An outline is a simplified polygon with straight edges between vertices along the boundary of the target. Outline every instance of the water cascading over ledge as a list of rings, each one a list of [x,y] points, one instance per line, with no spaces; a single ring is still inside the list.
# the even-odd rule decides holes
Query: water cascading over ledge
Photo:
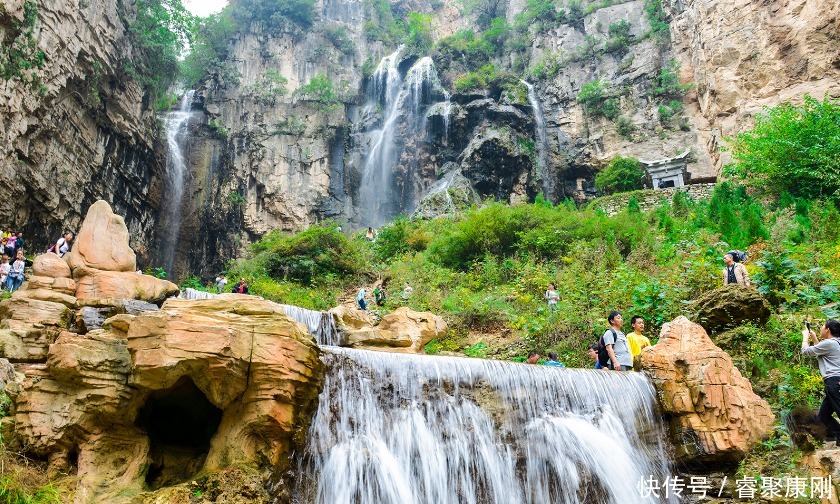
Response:
[[[642,498],[637,483],[650,475],[662,482],[669,469],[664,435],[656,410],[654,389],[642,374],[553,368],[479,359],[401,355],[324,346],[322,358],[327,367],[325,382],[298,475],[299,486],[294,493],[298,504],[348,504],[355,503],[404,504],[436,503],[501,504],[669,502],[665,499]]]
[[[176,251],[181,227],[183,200],[185,190],[187,175],[186,155],[185,151],[188,127],[191,119],[194,114],[191,110],[195,91],[190,90],[185,93],[180,102],[179,109],[170,111],[167,116],[166,129],[167,155],[166,161],[167,177],[166,197],[167,205],[167,232],[163,249],[163,258],[166,271],[171,275],[174,268]]]

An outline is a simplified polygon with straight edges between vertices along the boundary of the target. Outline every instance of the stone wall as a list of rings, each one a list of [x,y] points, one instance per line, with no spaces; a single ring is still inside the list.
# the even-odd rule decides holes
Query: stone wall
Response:
[[[715,183],[689,185],[677,188],[653,189],[627,192],[596,199],[590,204],[600,208],[610,216],[615,215],[626,208],[631,198],[636,198],[642,211],[653,209],[664,201],[670,204],[676,191],[683,192],[694,201],[709,199],[714,191]]]

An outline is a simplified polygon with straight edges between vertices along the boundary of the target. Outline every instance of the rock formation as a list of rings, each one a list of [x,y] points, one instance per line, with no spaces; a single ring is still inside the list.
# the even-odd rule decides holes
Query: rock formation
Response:
[[[754,288],[749,288],[736,284],[730,284],[713,290],[705,294],[695,302],[694,308],[698,322],[709,332],[715,333],[728,328],[733,328],[748,322],[753,322],[760,326],[764,325],[772,314],[772,309],[768,301]]]
[[[383,317],[376,326],[370,314],[360,310],[341,305],[330,311],[333,315],[341,337],[342,345],[353,348],[404,353],[425,353],[424,346],[433,339],[444,335],[447,330],[447,323],[440,317],[428,312],[416,312],[406,307],[401,307]]]
[[[769,404],[753,392],[750,382],[740,374],[727,353],[715,346],[702,327],[682,316],[663,326],[658,343],[642,351],[641,365],[656,387],[672,441],[676,449],[676,462],[684,466],[711,464],[736,464],[753,445],[771,433],[774,420]]]
[[[317,345],[302,325],[287,318],[279,305],[250,296],[230,294],[196,302],[170,298],[159,311],[111,317],[103,328],[82,336],[64,331],[50,348],[46,364],[30,368],[15,394],[14,420],[17,439],[35,455],[49,458],[53,470],[66,470],[76,463],[80,480],[79,491],[99,502],[126,502],[131,494],[186,481],[200,471],[210,473],[239,463],[284,468],[293,449],[301,443],[320,389],[323,370]]]

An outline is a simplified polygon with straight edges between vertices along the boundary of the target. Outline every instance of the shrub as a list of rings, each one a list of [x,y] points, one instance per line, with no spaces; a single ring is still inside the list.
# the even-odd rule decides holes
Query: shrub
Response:
[[[649,34],[655,38],[660,45],[665,45],[669,43],[670,39],[670,27],[662,7],[661,0],[645,0],[645,13],[650,25]]]
[[[195,28],[190,52],[180,64],[180,71],[187,88],[193,88],[204,78],[210,77],[223,86],[238,84],[240,75],[227,61],[228,53],[227,44],[237,29],[232,19],[229,8],[225,8],[221,13],[212,15],[197,21]]]
[[[298,96],[305,100],[315,102],[317,110],[333,110],[339,107],[341,103],[340,91],[326,75],[322,74],[318,74],[310,80],[310,82],[300,87],[296,92]]]
[[[423,55],[429,51],[433,44],[433,40],[431,30],[431,22],[432,16],[428,14],[424,14],[416,12],[412,12],[407,15],[405,23],[406,33],[403,41],[405,45],[407,54]]]
[[[634,136],[637,130],[637,126],[633,123],[626,117],[623,116],[618,118],[616,122],[616,129],[620,136],[624,138],[629,141],[634,141]]]
[[[289,81],[281,75],[275,70],[269,69],[253,84],[242,90],[244,94],[253,96],[255,100],[264,104],[274,105],[277,97],[285,96],[286,90],[285,86]]]
[[[608,97],[605,85],[600,79],[599,79],[583,85],[576,100],[583,105],[587,113],[594,117],[601,116],[611,119],[617,118],[620,112],[618,102],[613,98]]]
[[[596,175],[595,182],[596,188],[600,191],[611,193],[621,192],[641,189],[643,185],[643,180],[646,175],[641,163],[636,158],[616,156],[610,162],[607,166]]]
[[[346,55],[351,55],[355,54],[355,45],[349,36],[346,29],[342,26],[324,26],[322,31],[326,39],[332,43],[334,47]]]
[[[614,53],[618,55],[622,55],[626,53],[630,43],[630,31],[631,27],[630,23],[625,20],[621,20],[615,23],[611,23],[608,27],[609,40],[606,42],[604,50],[609,53]]]
[[[826,97],[822,102],[805,94],[803,105],[782,104],[757,114],[754,128],[729,140],[734,162],[725,169],[726,174],[738,178],[763,191],[779,193],[785,190],[793,195],[809,198],[820,196],[829,198],[836,203],[840,203],[840,102]]]
[[[234,0],[230,5],[232,17],[241,29],[247,29],[252,22],[260,22],[269,30],[275,32],[281,32],[296,26],[303,29],[311,28],[315,17],[314,0]]]
[[[38,47],[38,41],[33,33],[38,19],[38,8],[36,2],[28,1],[23,4],[24,14],[22,22],[12,21],[12,26],[6,29],[3,39],[0,43],[0,78],[7,80],[17,79],[27,87],[38,90],[41,95],[47,90],[42,86],[37,70],[43,68],[45,60],[45,55]]]
[[[261,242],[255,250],[263,253],[266,258],[266,270],[274,279],[294,280],[307,286],[323,281],[331,275],[354,275],[361,270],[361,258],[356,250],[345,236],[336,230],[336,226],[330,222],[316,225],[296,235],[291,235],[273,232]]]

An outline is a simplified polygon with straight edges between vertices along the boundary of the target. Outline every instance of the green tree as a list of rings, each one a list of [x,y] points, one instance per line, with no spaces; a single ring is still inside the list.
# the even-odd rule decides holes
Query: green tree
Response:
[[[44,67],[45,55],[38,47],[38,41],[33,33],[38,19],[38,7],[34,1],[28,1],[23,4],[24,11],[23,22],[13,20],[0,41],[0,78],[6,80],[17,79],[26,86],[36,89],[43,94],[47,90],[41,86],[41,80],[36,71]],[[2,12],[3,3],[0,3],[0,12]]]
[[[239,81],[239,73],[227,62],[228,52],[228,42],[237,30],[229,8],[225,8],[222,12],[197,20],[195,27],[193,42],[190,53],[186,56],[181,64],[181,74],[188,88],[195,87],[197,83],[206,77],[212,77],[221,85],[236,85]]]
[[[242,29],[246,29],[251,22],[262,22],[270,31],[281,32],[295,26],[305,29],[311,28],[315,17],[314,0],[235,0],[230,3],[232,17]]]
[[[762,191],[778,193],[785,191],[797,196],[812,198],[819,196],[827,197],[840,204],[840,102],[826,97],[821,101],[805,95],[802,105],[783,104],[764,111],[756,116],[754,128],[729,140],[734,162],[725,168],[725,174],[738,178]]]
[[[421,55],[429,51],[433,44],[431,28],[431,22],[432,16],[428,14],[424,14],[416,12],[412,12],[407,15],[405,24],[406,28],[406,36],[404,42],[409,53]]]
[[[643,184],[643,180],[646,175],[641,163],[636,158],[616,156],[610,162],[607,166],[596,175],[595,182],[596,188],[600,191],[611,193],[621,192],[641,189]]]
[[[338,107],[341,102],[341,98],[340,91],[326,75],[322,74],[318,74],[310,80],[310,82],[300,87],[296,92],[298,96],[305,100],[315,102],[316,106],[319,110],[333,110]]]
[[[617,118],[620,112],[618,103],[614,98],[608,97],[605,83],[599,79],[597,79],[582,86],[577,98],[577,101],[583,105],[587,113],[593,116],[602,116],[612,120]]]
[[[190,39],[194,28],[195,18],[187,12],[180,0],[137,0],[136,5],[137,10],[136,17],[129,23],[129,32],[135,52],[127,67],[128,72],[156,99],[164,95],[179,77],[179,57]]]

